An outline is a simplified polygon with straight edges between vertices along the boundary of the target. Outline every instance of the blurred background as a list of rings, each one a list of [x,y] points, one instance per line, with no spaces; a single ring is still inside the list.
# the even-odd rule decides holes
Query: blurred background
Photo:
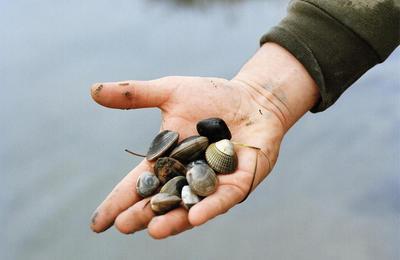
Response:
[[[144,80],[170,75],[213,76],[231,78],[257,49],[259,38],[285,15],[288,1],[150,1],[106,0],[72,1],[12,1],[0,0],[0,163],[1,167],[0,212],[0,259],[353,259],[399,259],[400,229],[400,133],[400,93],[399,84],[400,50],[395,51],[386,62],[370,70],[328,111],[317,114],[308,114],[290,130],[283,144],[277,166],[270,175],[244,203],[204,225],[177,236],[160,241],[152,240],[145,231],[130,235],[121,235],[113,228],[102,234],[93,234],[89,228],[90,215],[112,188],[140,160],[123,153],[124,147],[144,152],[159,127],[160,113],[154,109],[127,111],[106,109],[96,105],[91,99],[88,87],[95,82],[134,79]]]

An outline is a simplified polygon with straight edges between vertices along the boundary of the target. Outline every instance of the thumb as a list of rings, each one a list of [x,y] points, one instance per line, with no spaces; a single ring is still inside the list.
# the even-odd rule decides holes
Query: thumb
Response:
[[[162,82],[161,78],[156,80],[146,81],[129,81],[119,82],[97,83],[91,87],[91,95],[94,100],[101,105],[111,108],[127,109],[153,107],[160,107],[168,98],[172,88],[160,83]]]

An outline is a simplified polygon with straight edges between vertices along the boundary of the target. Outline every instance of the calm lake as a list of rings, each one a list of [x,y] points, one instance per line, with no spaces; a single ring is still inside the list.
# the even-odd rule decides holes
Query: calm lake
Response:
[[[89,228],[91,213],[120,179],[140,161],[122,152],[125,147],[144,151],[160,125],[160,112],[155,109],[129,111],[104,109],[91,100],[89,86],[95,82],[134,79],[149,79],[172,75],[212,76],[231,78],[257,49],[259,37],[284,17],[288,1],[192,1],[93,1],[0,1],[0,133],[0,163],[1,167],[0,220],[3,224],[0,239],[0,259],[158,259],[350,259],[399,259],[400,229],[400,77],[400,50],[395,51],[386,62],[369,71],[332,107],[323,113],[307,115],[289,131],[282,146],[278,163],[270,175],[245,202],[204,225],[174,237],[159,241],[153,240],[145,231],[123,236],[113,228],[102,234],[95,234]]]

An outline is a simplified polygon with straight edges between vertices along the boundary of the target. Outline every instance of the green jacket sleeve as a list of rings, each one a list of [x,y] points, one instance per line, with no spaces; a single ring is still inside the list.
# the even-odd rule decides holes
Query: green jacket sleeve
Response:
[[[310,111],[315,112],[323,111],[335,102],[343,92],[369,69],[375,65],[384,61],[400,43],[400,0],[336,0],[332,1],[322,0],[295,0],[290,3],[287,16],[275,27],[262,37],[261,44],[268,42],[275,42],[287,49],[302,63],[318,85],[322,100]]]

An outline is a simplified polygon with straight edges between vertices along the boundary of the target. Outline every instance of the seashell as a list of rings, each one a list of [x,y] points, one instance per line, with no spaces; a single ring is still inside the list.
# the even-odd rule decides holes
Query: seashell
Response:
[[[204,153],[206,149],[208,146],[208,141],[207,137],[201,136],[191,136],[181,141],[171,152],[169,156],[178,160],[183,163],[187,163],[204,157]]]
[[[168,194],[169,193],[159,193],[157,194],[151,198],[150,202],[151,208],[155,214],[159,215],[164,214],[173,209],[179,206],[180,202],[181,202],[181,198],[177,196]]]
[[[230,140],[232,136],[230,131],[227,125],[222,119],[218,118],[209,118],[199,121],[196,126],[196,127],[199,134],[208,138],[210,143],[216,142],[223,139],[226,139]]]
[[[160,184],[160,182],[154,173],[147,171],[146,171],[141,174],[137,180],[136,185],[136,190],[139,195],[143,197],[147,197],[152,195],[157,189]]]
[[[184,186],[182,189],[181,196],[184,207],[189,210],[192,206],[199,202],[200,200],[199,196],[198,196],[191,190],[190,186]]]
[[[164,184],[165,185],[161,188],[160,193],[166,193],[180,197],[183,186],[188,185],[186,178],[183,176],[178,176],[173,178]]]
[[[152,142],[147,153],[146,157],[148,161],[153,161],[162,156],[175,147],[177,143],[179,138],[179,134],[176,132],[168,130],[164,130],[157,135]]]
[[[208,163],[204,160],[202,159],[198,159],[200,160],[193,161],[186,165],[186,169],[188,170],[194,166],[198,164],[206,164]]]
[[[196,194],[200,196],[207,196],[215,192],[217,188],[218,180],[216,175],[212,168],[206,164],[196,164],[187,172],[186,177],[190,187],[192,191]]]
[[[224,139],[210,145],[207,149],[205,154],[206,160],[212,169],[219,173],[231,173],[235,171],[237,167],[237,161],[238,161],[236,153],[235,153],[233,144],[227,139]]]
[[[157,160],[154,166],[154,171],[163,186],[167,181],[177,176],[185,176],[186,172],[186,170],[185,166],[181,164],[178,160],[168,157],[162,157]]]

